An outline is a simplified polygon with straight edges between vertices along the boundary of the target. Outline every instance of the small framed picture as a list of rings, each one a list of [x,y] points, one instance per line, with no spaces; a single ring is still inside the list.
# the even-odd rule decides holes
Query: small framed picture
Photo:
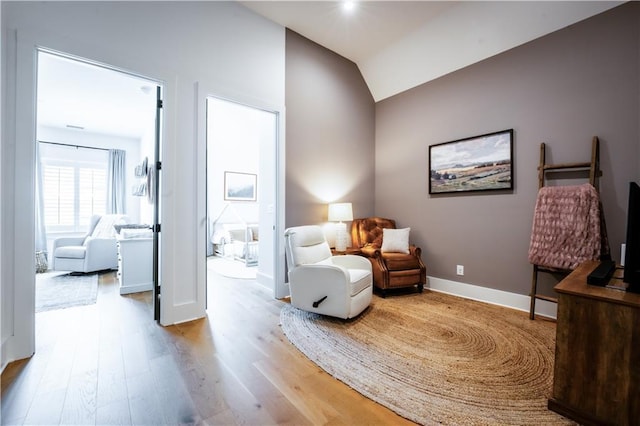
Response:
[[[257,201],[257,174],[233,172],[226,171],[224,175],[224,199],[231,201]]]
[[[132,195],[135,196],[145,196],[147,193],[147,185],[145,181],[144,183],[140,183],[133,185],[132,190]]]
[[[143,161],[135,167],[135,176],[138,177],[144,177],[147,175],[148,167],[148,159],[146,156]]]

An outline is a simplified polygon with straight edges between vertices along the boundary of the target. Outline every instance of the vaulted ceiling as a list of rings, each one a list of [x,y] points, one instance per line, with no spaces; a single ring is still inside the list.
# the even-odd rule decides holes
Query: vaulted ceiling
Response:
[[[357,1],[350,12],[344,10],[342,1],[240,1],[244,6],[269,19],[300,34],[356,63],[369,87],[375,101],[379,101],[604,11],[623,3],[610,1],[531,1],[498,2],[476,1],[363,1]],[[40,124],[56,127],[79,126],[90,132],[113,134],[114,130],[121,136],[142,137],[148,117],[139,117],[135,111],[153,111],[153,83],[127,74],[117,73],[58,57],[46,55],[40,58],[38,90],[38,119]]]
[[[375,100],[381,100],[580,21],[623,3],[611,1],[363,1],[354,2],[336,1],[241,1],[242,4],[259,14],[349,59],[357,64]],[[344,6],[350,2],[350,9]]]

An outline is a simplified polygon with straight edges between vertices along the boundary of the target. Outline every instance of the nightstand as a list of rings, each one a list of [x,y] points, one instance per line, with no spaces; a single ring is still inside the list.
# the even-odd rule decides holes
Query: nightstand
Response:
[[[118,276],[120,284],[120,295],[151,290],[153,290],[153,238],[131,238],[129,239],[118,239]]]

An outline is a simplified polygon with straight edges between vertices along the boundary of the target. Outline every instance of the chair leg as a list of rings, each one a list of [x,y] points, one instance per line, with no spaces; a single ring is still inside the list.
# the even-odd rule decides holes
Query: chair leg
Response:
[[[538,270],[537,265],[533,265],[532,283],[531,287],[530,298],[531,296],[530,305],[530,311],[529,316],[530,320],[534,320],[535,316],[535,303],[537,291],[537,276]]]
[[[423,292],[424,284],[420,283],[419,285],[418,283],[418,292],[421,293]]]

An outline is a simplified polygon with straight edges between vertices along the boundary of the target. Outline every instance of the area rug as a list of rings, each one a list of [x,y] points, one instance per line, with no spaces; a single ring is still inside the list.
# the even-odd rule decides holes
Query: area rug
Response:
[[[214,272],[229,278],[246,279],[256,279],[257,266],[247,267],[243,262],[216,256],[207,258],[207,268]]]
[[[98,289],[98,281],[99,273],[78,275],[62,272],[46,272],[48,273],[36,274],[36,312],[40,312],[92,304],[96,304]]]
[[[421,424],[476,425],[573,424],[565,418],[547,409],[547,401],[552,391],[555,342],[555,323],[542,320],[530,321],[526,313],[438,293],[425,291],[421,294],[395,296],[384,298],[374,297],[372,305],[355,319],[345,321],[302,311],[287,304],[281,311],[281,326],[288,339],[303,353],[327,372],[367,397],[385,406],[406,418]]]

